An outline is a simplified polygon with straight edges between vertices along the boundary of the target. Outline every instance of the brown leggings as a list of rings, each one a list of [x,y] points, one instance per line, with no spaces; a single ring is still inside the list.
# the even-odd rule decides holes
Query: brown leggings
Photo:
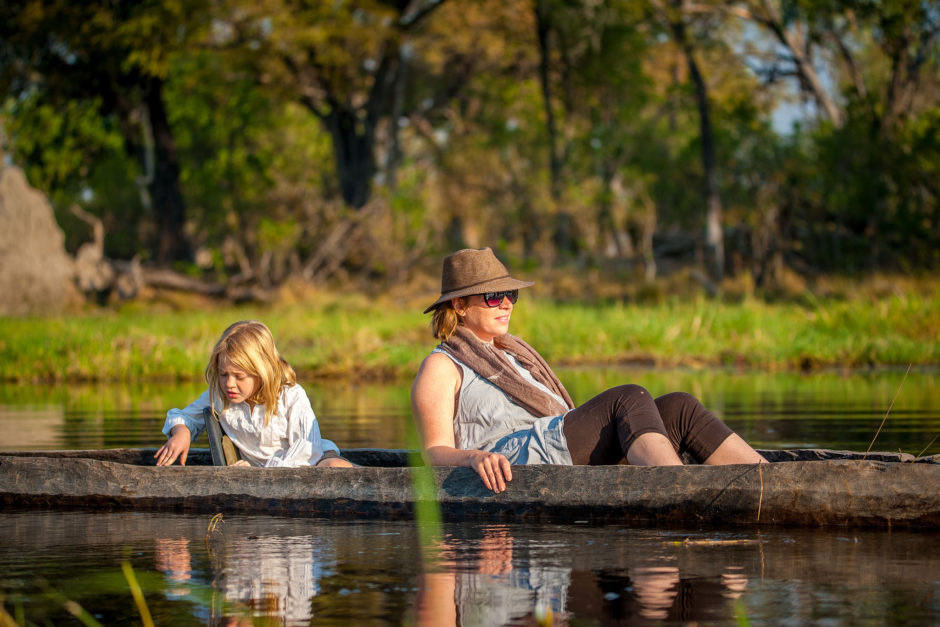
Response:
[[[733,431],[701,404],[695,397],[683,392],[670,393],[655,399],[641,386],[630,384],[608,389],[565,415],[563,428],[574,465],[601,465],[616,464],[625,459],[628,450],[638,436],[651,432],[660,433],[669,439],[680,458],[687,454],[700,463],[705,461]]]

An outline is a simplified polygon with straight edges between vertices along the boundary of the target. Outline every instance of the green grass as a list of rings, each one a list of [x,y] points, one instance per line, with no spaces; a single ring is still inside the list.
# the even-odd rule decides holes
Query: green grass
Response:
[[[940,365],[940,288],[885,293],[863,292],[771,302],[747,296],[735,302],[698,297],[646,304],[624,303],[563,303],[531,298],[521,300],[514,310],[512,332],[527,339],[554,365],[642,363],[662,367],[705,367],[728,366],[776,371],[830,367],[929,366]],[[224,328],[238,319],[259,318],[271,327],[282,353],[305,379],[409,379],[433,345],[426,316],[420,314],[421,299],[412,307],[403,307],[401,300],[383,297],[368,299],[360,295],[319,294],[297,301],[261,307],[194,307],[175,310],[160,306],[131,305],[117,310],[92,310],[63,317],[0,318],[0,380],[19,382],[200,380],[210,349]]]

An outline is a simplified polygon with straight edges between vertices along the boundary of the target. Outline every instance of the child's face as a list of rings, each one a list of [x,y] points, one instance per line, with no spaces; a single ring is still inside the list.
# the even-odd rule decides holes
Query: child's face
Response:
[[[219,386],[232,404],[244,403],[255,394],[259,387],[259,378],[251,375],[230,363],[228,359],[224,356],[219,359]]]

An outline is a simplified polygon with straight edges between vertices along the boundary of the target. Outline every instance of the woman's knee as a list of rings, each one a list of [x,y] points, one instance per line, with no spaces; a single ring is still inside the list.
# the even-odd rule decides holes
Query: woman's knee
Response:
[[[695,413],[703,407],[700,401],[694,396],[686,392],[671,392],[659,397],[655,401],[657,405],[661,410],[661,413],[666,413],[676,415]]]
[[[609,390],[617,396],[619,400],[624,401],[628,403],[645,402],[652,400],[650,393],[643,387],[637,384],[625,384],[614,387]]]

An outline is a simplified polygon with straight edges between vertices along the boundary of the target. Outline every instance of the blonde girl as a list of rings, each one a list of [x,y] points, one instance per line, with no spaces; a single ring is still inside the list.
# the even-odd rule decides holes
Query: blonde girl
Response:
[[[235,464],[265,467],[327,466],[350,467],[351,463],[341,457],[335,443],[321,438],[317,421],[308,397],[302,387],[297,384],[295,371],[279,354],[270,331],[262,322],[250,320],[234,323],[225,330],[212,351],[205,373],[208,389],[185,409],[172,409],[168,412],[163,431],[169,439],[155,454],[158,466],[171,465],[178,459],[184,466],[191,444],[205,428],[204,408],[209,407],[244,458]]]

